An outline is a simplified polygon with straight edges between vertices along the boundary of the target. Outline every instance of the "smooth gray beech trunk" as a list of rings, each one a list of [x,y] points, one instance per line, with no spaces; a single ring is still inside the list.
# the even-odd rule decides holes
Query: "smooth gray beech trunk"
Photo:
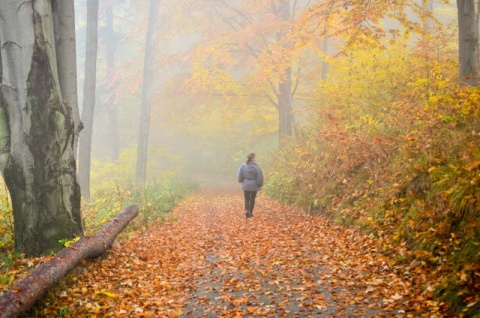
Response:
[[[137,184],[142,185],[145,183],[146,177],[147,157],[151,106],[153,77],[155,40],[157,24],[157,16],[160,0],[151,0],[150,5],[150,12],[145,51],[144,62],[143,83],[143,87],[141,103],[140,126],[139,127],[138,144],[136,170],[136,180]]]
[[[80,135],[79,146],[79,180],[83,198],[90,199],[90,179],[91,157],[91,145],[95,104],[96,84],[96,71],[98,40],[98,10],[99,4],[98,0],[87,0],[87,24],[86,47],[84,93],[82,112],[82,121],[84,128]]]
[[[77,78],[76,48],[75,31],[74,0],[52,0],[52,6],[55,36],[55,41],[59,82],[63,100],[72,108],[72,116],[75,125],[74,152],[75,159],[77,158],[78,140],[79,133],[83,127],[80,118],[78,103]]]
[[[478,28],[476,19],[475,0],[457,0],[459,35],[459,80],[461,84],[466,84],[472,86],[478,86]]]
[[[119,134],[116,103],[116,95],[115,91],[116,89],[115,68],[115,56],[117,44],[117,36],[113,28],[113,3],[107,6],[105,14],[106,16],[106,41],[105,45],[106,51],[106,58],[108,79],[107,88],[107,98],[105,102],[108,110],[108,136],[110,151],[110,159],[113,161],[119,161]],[[112,75],[114,79],[112,82]]]
[[[80,213],[80,191],[76,176],[76,165],[74,157],[75,127],[72,105],[64,103],[62,93],[57,62],[53,17],[52,0],[37,0],[35,1],[0,1],[0,73],[1,77],[0,96],[0,140],[3,175],[10,193],[13,208],[15,244],[16,250],[27,255],[40,255],[59,250],[62,246],[57,241],[83,235]]]

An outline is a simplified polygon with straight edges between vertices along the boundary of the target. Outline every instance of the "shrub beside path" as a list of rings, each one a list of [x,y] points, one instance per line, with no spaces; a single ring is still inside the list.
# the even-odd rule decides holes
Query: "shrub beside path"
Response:
[[[99,260],[87,262],[53,291],[56,296],[47,298],[36,310],[38,316],[62,315],[68,317],[328,317],[441,317],[441,305],[431,299],[431,294],[426,283],[428,279],[424,273],[407,273],[378,252],[379,242],[354,230],[336,226],[322,216],[308,215],[297,209],[279,204],[260,195],[252,218],[246,220],[243,209],[243,194],[238,190],[233,193],[216,194],[207,192],[190,197],[162,222],[154,225],[143,233],[128,240],[124,240]]]

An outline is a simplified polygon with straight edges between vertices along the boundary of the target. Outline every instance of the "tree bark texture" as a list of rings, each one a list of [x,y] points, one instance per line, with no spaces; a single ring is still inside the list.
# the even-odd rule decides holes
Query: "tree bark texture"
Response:
[[[74,153],[75,131],[72,107],[64,102],[60,88],[55,48],[55,34],[52,11],[51,0],[39,0],[31,2],[9,0],[0,2],[1,98],[2,113],[0,126],[4,128],[2,137],[8,136],[6,145],[3,150],[8,149],[8,156],[3,174],[11,197],[14,217],[14,233],[16,251],[24,253],[28,256],[46,254],[61,248],[58,240],[83,235],[80,213],[80,189],[77,182]]]
[[[128,224],[131,220],[137,216],[139,211],[137,206],[131,206],[125,209],[114,218],[96,235],[92,237],[85,237],[59,252],[55,256],[32,271],[29,275],[0,297],[0,318],[16,317],[27,312],[50,288],[56,284],[83,259],[94,258],[104,254],[116,237]]]
[[[98,10],[99,4],[98,0],[87,0],[87,27],[86,46],[85,69],[84,94],[82,113],[82,120],[84,128],[80,135],[79,146],[79,179],[82,195],[86,199],[90,199],[90,179],[91,157],[91,146],[93,127],[94,112],[95,106],[96,84],[96,70],[98,42]]]
[[[74,147],[73,145],[75,159],[77,158],[78,140],[79,133],[83,127],[80,118],[78,103],[76,50],[75,27],[74,0],[53,0],[52,5],[55,34],[55,45],[56,49],[57,65],[59,76],[59,82],[63,100],[72,108],[72,117],[75,126]]]
[[[149,23],[146,42],[144,62],[143,83],[143,87],[141,105],[140,123],[139,127],[138,144],[136,170],[136,182],[141,185],[145,184],[147,162],[148,144],[152,95],[153,76],[155,39],[157,26],[157,17],[160,0],[151,0]]]
[[[475,0],[457,0],[459,32],[459,79],[460,83],[472,86],[477,86],[478,82],[478,35],[475,6]]]

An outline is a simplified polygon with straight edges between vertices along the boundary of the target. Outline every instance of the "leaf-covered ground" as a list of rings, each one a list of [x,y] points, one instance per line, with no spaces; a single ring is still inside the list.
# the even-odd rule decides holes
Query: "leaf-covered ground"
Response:
[[[440,317],[441,305],[430,299],[427,274],[396,266],[376,250],[381,242],[366,237],[355,230],[342,228],[319,216],[308,215],[294,208],[282,205],[260,196],[252,219],[246,219],[243,210],[243,193],[221,194],[203,194],[189,198],[170,215],[167,221],[154,226],[144,233],[121,243],[106,254],[102,259],[86,263],[55,290],[56,296],[46,298],[43,309],[37,309],[37,314],[46,316],[153,317],[333,317]]]

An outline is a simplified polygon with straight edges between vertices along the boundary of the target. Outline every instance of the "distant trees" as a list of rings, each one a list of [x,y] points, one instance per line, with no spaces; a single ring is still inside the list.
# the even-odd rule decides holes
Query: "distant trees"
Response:
[[[476,18],[475,0],[457,0],[457,1],[459,36],[459,76],[460,82],[472,86],[478,86],[478,22]]]
[[[279,114],[279,139],[281,144],[285,139],[285,138],[293,135],[293,122],[294,124],[293,109],[294,87],[292,87],[292,63],[290,50],[292,50],[292,40],[288,38],[292,30],[293,26],[291,18],[291,0],[282,0],[277,3],[271,3],[271,10],[275,15],[284,25],[277,30],[276,38],[280,45],[279,49],[284,51],[282,58],[285,59],[287,64],[284,67],[283,72],[280,70],[280,78],[278,82],[278,89],[273,90],[277,101],[271,101],[277,109]]]
[[[96,98],[96,84],[98,37],[98,9],[99,5],[98,0],[87,0],[87,26],[86,47],[85,70],[84,93],[82,112],[81,118],[84,125],[84,129],[80,135],[79,152],[79,179],[83,198],[90,198],[90,177],[91,159],[92,137],[93,123]]]
[[[188,10],[196,13],[191,22],[197,26],[196,32],[202,37],[193,54],[194,67],[188,82],[193,91],[215,91],[217,95],[233,97],[251,103],[254,99],[256,103],[275,107],[278,117],[278,128],[280,143],[294,134],[294,97],[300,81],[299,73],[300,65],[293,38],[296,19],[310,1],[301,1],[281,0],[277,1],[263,0],[254,2],[244,1],[231,2],[227,1],[193,1]],[[211,21],[207,26],[201,25],[203,21]]]
[[[389,2],[376,0],[376,1],[361,0],[355,3],[350,3],[335,0],[327,3],[317,3],[306,17],[309,22],[322,20],[327,16],[336,16],[341,27],[337,29],[337,35],[345,35],[346,45],[359,39],[358,35],[370,35],[374,40],[383,37],[387,32],[376,25],[379,20],[387,16],[395,18],[405,27],[413,31],[421,30],[417,25],[405,12],[407,6],[414,13],[421,17],[423,21],[422,31],[428,34],[431,30],[432,24],[433,0],[424,0],[420,1],[421,6],[414,2],[408,4],[404,1],[393,1]],[[470,0],[457,0],[459,43],[459,78],[461,83],[476,86],[478,82],[478,32],[479,24],[478,18],[480,1]],[[351,33],[349,37],[345,32]],[[340,14],[343,10],[344,14]]]
[[[150,118],[152,94],[154,59],[155,38],[156,34],[158,10],[159,8],[160,0],[151,0],[150,5],[150,13],[147,33],[145,47],[142,94],[140,121],[139,127],[136,172],[136,182],[141,185],[145,183],[146,177],[149,132],[150,126]]]
[[[34,2],[0,1],[0,68],[1,86],[0,105],[1,159],[4,177],[11,196],[14,218],[15,248],[20,252],[30,255],[46,254],[60,248],[58,240],[83,235],[80,213],[80,188],[77,182],[74,154],[80,123],[75,121],[77,113],[75,99],[75,78],[74,45],[73,0],[39,0]]]
[[[105,12],[106,21],[104,38],[106,53],[106,59],[107,77],[106,82],[107,96],[104,103],[108,111],[108,143],[110,159],[116,162],[119,158],[119,137],[116,100],[117,99],[116,88],[117,80],[115,76],[115,58],[118,41],[117,39],[117,35],[114,30],[114,4],[112,3],[106,5]]]

